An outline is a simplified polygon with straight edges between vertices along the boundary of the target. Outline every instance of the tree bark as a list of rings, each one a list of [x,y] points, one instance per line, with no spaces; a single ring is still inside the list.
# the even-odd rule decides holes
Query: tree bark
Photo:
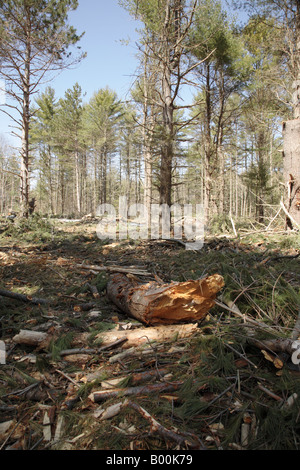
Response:
[[[294,81],[293,85],[294,89],[293,104],[293,115],[294,119],[283,123],[283,146],[284,168],[284,182],[286,186],[285,199],[285,206],[292,217],[299,225],[300,221],[300,136],[300,4],[296,1],[295,22],[295,44],[293,44],[292,58],[291,62],[292,68],[292,73]],[[293,229],[293,221],[288,217],[286,217],[286,228]]]
[[[110,300],[116,304],[118,308],[128,315],[137,319],[147,325],[168,324],[187,322],[199,321],[204,318],[209,310],[215,304],[214,300],[217,294],[224,285],[223,277],[217,274],[202,279],[189,281],[178,283],[174,282],[162,285],[155,282],[150,282],[146,284],[137,283],[123,274],[116,274],[107,285],[107,294]]]
[[[300,222],[300,119],[294,119],[283,123],[283,135],[284,143],[283,147],[284,165],[284,181],[286,186],[285,197],[285,206],[288,212],[291,216],[291,220],[288,216],[286,219],[286,226],[290,229],[294,229],[292,219],[294,219],[298,225]]]
[[[165,19],[162,37],[163,51],[161,60],[162,88],[161,92],[162,100],[162,116],[164,133],[163,138],[163,142],[161,148],[160,186],[160,204],[167,204],[170,208],[172,196],[171,194],[172,184],[172,168],[174,152],[174,110],[172,94],[171,77],[171,69],[170,56],[172,48],[169,43],[170,39],[171,7],[170,1],[168,0],[166,4]]]
[[[31,50],[28,21],[28,17],[26,22],[27,32],[25,58],[23,88],[23,98],[22,121],[22,139],[21,162],[21,169],[20,180],[21,184],[20,191],[22,214],[24,217],[28,217],[29,212],[29,140],[30,104],[30,72]]]

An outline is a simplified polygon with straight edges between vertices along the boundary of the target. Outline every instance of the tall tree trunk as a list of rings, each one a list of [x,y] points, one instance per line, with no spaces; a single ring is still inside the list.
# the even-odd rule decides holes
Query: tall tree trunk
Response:
[[[294,95],[293,108],[294,119],[283,123],[283,146],[284,168],[284,180],[286,189],[285,196],[285,205],[290,215],[297,224],[300,224],[300,5],[297,1],[296,26],[296,32],[294,64],[294,85],[295,91]],[[294,228],[292,220],[287,217],[286,220],[286,227],[291,229]]]
[[[61,214],[64,215],[65,207],[65,196],[66,190],[65,185],[65,181],[63,167],[61,169],[60,180],[60,184],[61,202]]]
[[[49,144],[47,147],[48,163],[49,174],[48,178],[49,188],[49,193],[50,207],[51,215],[54,215],[55,211],[54,210],[54,197],[53,178],[52,158],[51,152],[51,148]]]
[[[108,152],[106,147],[106,145],[103,153],[102,177],[103,182],[102,185],[102,202],[104,205],[107,201],[107,164]]]
[[[29,211],[29,132],[30,110],[30,58],[31,54],[30,37],[27,38],[24,68],[25,67],[23,86],[23,98],[22,121],[22,140],[21,159],[20,188],[21,209],[23,217],[28,217]]]
[[[149,80],[147,79],[148,57],[148,46],[146,46],[144,64],[144,92],[143,115],[143,147],[144,169],[145,173],[144,188],[144,205],[147,211],[147,215],[148,229],[149,230],[151,226],[151,213],[152,191],[152,163],[151,144],[151,140],[154,128],[153,112],[153,108],[149,102],[149,92],[148,94]],[[149,114],[149,106],[150,108],[150,117]]]
[[[257,142],[257,152],[258,164],[257,197],[257,210],[256,210],[258,222],[263,224],[264,220],[264,191],[266,187],[265,174],[265,161],[266,143],[266,139],[265,130],[262,129],[258,131]]]
[[[174,143],[173,122],[174,110],[172,98],[171,79],[170,60],[169,56],[170,52],[168,44],[167,32],[166,30],[165,44],[165,55],[163,63],[162,78],[162,90],[163,112],[163,128],[164,130],[163,141],[161,149],[160,185],[160,204],[167,204],[170,208],[172,201],[171,191],[172,185],[172,169],[174,150]],[[168,1],[167,9],[170,8]],[[167,11],[166,16],[170,14]]]
[[[79,153],[80,152],[76,151],[75,158],[75,176],[76,196],[76,205],[77,211],[80,216],[81,213],[81,185],[80,170]]]
[[[206,69],[206,78],[205,101],[205,127],[204,131],[205,135],[204,137],[205,141],[204,147],[205,159],[205,177],[204,210],[204,219],[206,224],[208,223],[211,213],[212,191],[212,156],[211,133],[211,117],[212,113],[211,106],[210,74],[210,66],[211,65],[207,64]]]
[[[218,200],[218,210],[220,215],[223,215],[224,211],[224,207],[225,179],[225,158],[223,148],[224,124],[223,120],[224,116],[225,108],[225,94],[224,73],[222,69],[219,72],[218,89],[219,87],[219,111],[217,131],[216,150],[217,164],[219,171],[218,179],[219,181],[218,187],[219,195],[217,196]]]
[[[161,63],[162,85],[161,94],[162,92],[163,117],[162,115],[164,133],[161,151],[160,184],[160,204],[166,204],[170,207],[172,203],[172,175],[174,152],[174,105],[173,101],[171,80],[172,70],[175,66],[174,59],[176,56],[176,41],[180,34],[180,16],[181,0],[176,0],[174,7],[174,25],[172,25],[171,10],[171,0],[167,0],[166,4],[162,43],[163,50]],[[172,26],[175,26],[175,36],[172,36]],[[171,64],[171,55],[173,53],[173,61]]]

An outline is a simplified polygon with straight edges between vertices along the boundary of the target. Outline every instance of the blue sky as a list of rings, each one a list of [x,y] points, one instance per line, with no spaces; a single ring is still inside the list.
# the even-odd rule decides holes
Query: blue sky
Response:
[[[83,51],[87,52],[87,56],[80,64],[71,70],[65,70],[47,84],[55,89],[57,98],[63,97],[66,90],[78,82],[86,96],[83,101],[88,101],[94,92],[107,86],[116,91],[120,99],[125,99],[133,80],[137,65],[135,42],[138,38],[137,28],[138,24],[124,8],[120,7],[117,0],[79,0],[79,5],[77,9],[69,14],[69,23],[75,27],[78,33],[86,32],[80,42]],[[11,138],[9,125],[14,123],[0,111],[0,136],[3,135],[8,142],[18,146],[18,141]],[[129,40],[129,45],[124,45],[121,40]]]
[[[70,13],[69,22],[77,29],[78,33],[86,32],[80,42],[83,51],[87,51],[87,56],[75,70],[66,70],[55,80],[51,84],[57,91],[58,95],[62,96],[67,88],[72,87],[76,80],[87,94],[86,99],[90,98],[93,93],[99,89],[107,86],[116,91],[120,97],[124,98],[130,87],[137,63],[136,54],[134,43],[138,36],[136,29],[138,24],[124,8],[120,7],[117,0],[79,0],[79,5],[76,11]],[[130,45],[125,45],[120,41],[130,39]]]
[[[136,30],[139,26],[138,22],[123,8],[118,4],[118,0],[79,0],[79,7],[69,15],[69,23],[75,27],[79,33],[86,32],[80,42],[83,51],[87,52],[87,56],[75,69],[62,71],[57,77],[42,87],[40,92],[49,84],[55,89],[57,98],[63,97],[66,90],[78,82],[85,94],[84,101],[88,101],[95,91],[107,86],[116,91],[120,99],[126,99],[134,78],[138,62],[136,57],[137,51],[135,44],[138,38],[138,34]],[[14,124],[4,113],[0,112],[0,134],[11,144],[18,146],[20,140],[10,137],[10,125]],[[128,41],[129,45],[124,45],[123,40]]]

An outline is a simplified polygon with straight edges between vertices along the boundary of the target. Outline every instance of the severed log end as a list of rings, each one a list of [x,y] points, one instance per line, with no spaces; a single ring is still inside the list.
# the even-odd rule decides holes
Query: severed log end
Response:
[[[146,284],[137,284],[127,277],[121,274],[117,274],[107,285],[107,292],[109,299],[117,305],[122,311],[148,325],[163,324],[171,324],[185,322],[199,321],[204,318],[209,310],[214,306],[217,293],[221,290],[224,285],[224,281],[223,277],[217,274],[201,279],[182,282],[173,282],[169,284],[162,285],[155,282],[150,282]]]
[[[46,333],[42,332],[27,330],[21,330],[18,334],[13,337],[13,341],[18,344],[31,345],[29,346],[39,347],[41,348],[46,345],[50,343],[51,337],[51,336]]]

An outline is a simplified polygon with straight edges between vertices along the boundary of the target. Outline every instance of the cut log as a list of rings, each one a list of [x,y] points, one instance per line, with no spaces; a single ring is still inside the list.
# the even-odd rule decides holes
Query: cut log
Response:
[[[28,345],[36,347],[46,343],[48,344],[50,342],[51,336],[46,333],[42,332],[27,330],[21,330],[18,334],[13,337],[13,341],[18,344],[21,344]]]
[[[197,324],[183,324],[181,325],[159,325],[155,327],[139,328],[132,330],[112,330],[98,334],[96,338],[101,340],[101,345],[103,346],[121,338],[125,338],[128,340],[122,345],[125,350],[133,347],[137,347],[154,342],[163,343],[177,339],[187,338],[197,331]]]
[[[204,318],[209,310],[215,305],[214,301],[218,292],[221,290],[224,285],[223,277],[217,274],[201,279],[182,282],[174,282],[162,285],[156,282],[152,281],[146,284],[140,284],[128,277],[122,274],[116,274],[107,285],[107,294],[109,299],[122,311],[128,315],[148,325],[167,324],[186,322],[198,321]]]

